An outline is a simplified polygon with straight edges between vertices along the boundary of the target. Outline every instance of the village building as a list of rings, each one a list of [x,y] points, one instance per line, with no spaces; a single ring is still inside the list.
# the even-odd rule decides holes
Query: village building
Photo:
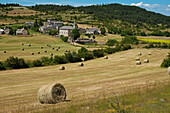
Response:
[[[59,36],[63,35],[64,36],[69,37],[73,29],[78,29],[78,25],[77,25],[76,21],[74,21],[73,26],[63,26],[59,28]]]
[[[7,34],[9,34],[10,29],[6,28],[8,29],[4,29],[4,33]]]
[[[0,35],[4,34],[4,30],[2,29],[0,29]]]
[[[29,34],[28,31],[29,30],[27,30],[23,28],[24,29],[19,29],[16,31],[16,35],[28,35]]]
[[[99,33],[98,29],[96,28],[89,28],[87,29],[86,30],[86,34],[98,35]]]
[[[25,22],[25,25],[28,26],[34,26],[34,22]]]

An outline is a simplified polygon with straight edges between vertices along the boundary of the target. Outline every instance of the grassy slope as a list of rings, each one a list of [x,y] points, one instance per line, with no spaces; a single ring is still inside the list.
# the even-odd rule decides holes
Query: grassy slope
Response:
[[[170,82],[169,76],[167,74],[167,69],[161,68],[160,69],[160,65],[165,56],[169,51],[165,49],[160,50],[156,49],[134,49],[123,52],[121,52],[110,55],[108,60],[101,58],[85,62],[85,67],[78,67],[77,63],[65,64],[67,70],[63,71],[59,71],[58,69],[60,65],[43,67],[26,69],[16,70],[1,71],[0,74],[0,100],[0,112],[27,112],[40,111],[44,112],[49,109],[62,108],[63,106],[67,107],[74,104],[78,104],[86,102],[92,102],[105,97],[105,98],[113,96],[112,90],[117,94],[124,94],[124,92],[128,92],[142,90],[146,87],[151,87],[158,83],[163,84]],[[61,103],[54,105],[41,105],[37,98],[37,92],[39,88],[43,85],[53,83],[57,83],[61,83],[66,87],[68,97],[67,98],[70,102]],[[142,66],[135,66],[135,58],[138,52],[142,52],[143,55],[141,56]],[[143,61],[146,57],[150,60],[150,64],[144,64]],[[153,54],[150,56],[146,55],[149,51]]]
[[[67,50],[76,51],[80,48],[79,47],[75,47],[70,45],[70,44],[63,42],[61,39],[49,36],[50,35],[46,35],[36,34],[35,36],[31,37],[24,37],[10,36],[6,36],[0,37],[0,61],[5,60],[10,56],[15,56],[21,58],[23,58],[27,60],[32,60],[41,58],[43,56],[48,56],[49,58],[49,54],[52,53],[55,55],[63,55],[66,49]],[[62,48],[58,51],[52,50],[52,48],[53,48],[57,49],[55,48],[60,47]],[[5,55],[3,52],[5,49],[7,52]],[[52,47],[47,47],[47,44],[50,44],[51,46]],[[36,54],[39,50],[41,53],[42,54]],[[36,55],[31,55],[31,52],[34,52],[35,54]],[[28,44],[32,44],[31,48],[30,46],[29,48]],[[39,48],[42,46],[45,48],[43,49]],[[23,51],[20,49],[24,48],[25,50]],[[46,53],[43,51],[47,50],[48,52]],[[23,43],[26,45],[21,45],[21,43]]]

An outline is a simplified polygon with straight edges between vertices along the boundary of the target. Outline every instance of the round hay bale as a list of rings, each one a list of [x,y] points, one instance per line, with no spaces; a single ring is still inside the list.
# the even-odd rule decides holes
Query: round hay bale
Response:
[[[32,55],[34,55],[33,51],[31,54]]]
[[[140,61],[140,58],[138,57],[134,58],[137,60],[135,61]]]
[[[50,47],[51,47],[51,45],[47,46]]]
[[[58,51],[58,49],[55,50]]]
[[[168,73],[170,76],[170,65],[168,69]]]
[[[37,54],[40,54],[40,52],[37,52]]]
[[[108,59],[108,56],[105,56],[104,59]]]
[[[46,49],[44,52],[47,53]]]
[[[145,58],[144,63],[149,63],[149,61],[150,60],[146,59]]]
[[[85,65],[82,63],[80,63],[77,65],[83,67]]]
[[[62,85],[58,83],[57,84],[47,85],[42,86],[38,91],[38,98],[40,102],[40,103],[45,104],[55,104],[60,102],[64,102],[66,98],[67,94],[66,96],[66,91],[63,85]]]
[[[141,56],[142,54],[143,53],[138,53],[138,56]]]
[[[4,53],[7,53],[5,50]]]
[[[24,45],[24,43],[21,43],[21,45]]]
[[[43,49],[43,47],[40,48]]]
[[[70,50],[67,51],[70,52]]]
[[[158,50],[161,50],[161,48],[158,48]]]
[[[58,47],[59,50],[61,47]]]
[[[46,45],[49,46],[49,44]]]
[[[50,53],[50,56],[53,56],[53,53]]]
[[[65,70],[65,68],[66,67],[63,66],[59,67],[59,70]]]
[[[151,52],[148,52],[148,55],[152,55]]]
[[[85,58],[81,58],[81,61],[85,61]]]
[[[31,47],[31,44],[28,44],[29,47]]]
[[[24,48],[20,49],[23,51],[24,51]]]
[[[141,61],[136,61],[136,65],[141,65]]]
[[[65,50],[65,52],[68,52],[68,50]]]
[[[52,48],[53,51],[55,48]]]

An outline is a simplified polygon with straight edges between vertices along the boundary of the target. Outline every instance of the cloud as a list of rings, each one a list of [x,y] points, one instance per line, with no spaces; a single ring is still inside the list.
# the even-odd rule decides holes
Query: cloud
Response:
[[[133,3],[130,5],[132,6],[142,6],[143,2],[139,2],[141,3],[135,3],[137,4]]]
[[[170,7],[170,5],[167,6]]]
[[[170,11],[170,9],[168,8],[164,10],[169,11]]]

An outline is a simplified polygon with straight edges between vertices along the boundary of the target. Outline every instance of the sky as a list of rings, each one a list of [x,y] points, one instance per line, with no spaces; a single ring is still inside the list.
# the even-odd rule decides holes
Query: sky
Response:
[[[18,3],[25,6],[31,6],[37,4],[49,4],[64,5],[81,6],[85,6],[98,4],[102,4],[117,3],[125,5],[137,6],[143,8],[148,9],[146,10],[152,11],[158,13],[160,13],[164,15],[170,16],[170,0],[0,0],[0,3]]]

